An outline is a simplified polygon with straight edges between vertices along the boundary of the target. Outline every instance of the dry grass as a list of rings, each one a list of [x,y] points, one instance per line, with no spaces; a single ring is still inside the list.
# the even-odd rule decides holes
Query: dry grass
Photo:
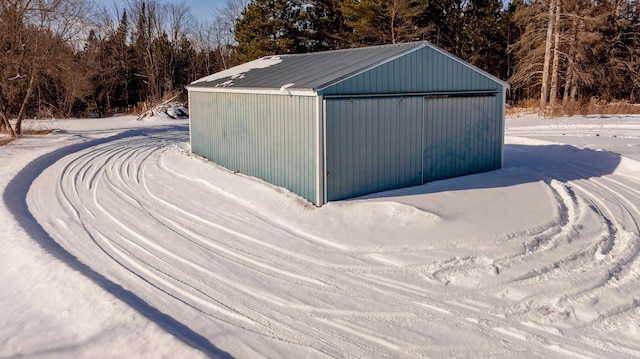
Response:
[[[596,103],[592,105],[594,109],[589,109],[590,113],[611,114],[640,114],[640,104],[633,104],[625,102],[611,102],[609,103]]]
[[[22,136],[48,135],[54,131],[51,126],[49,121],[43,122],[35,120],[33,121],[27,121],[23,122],[22,127]],[[13,141],[14,139],[10,137],[9,132],[4,129],[0,129],[0,146],[3,146]]]
[[[581,99],[569,102],[552,107],[548,107],[544,113],[541,112],[539,106],[539,99],[532,99],[524,100],[512,106],[507,107],[506,112],[508,115],[517,114],[537,113],[546,117],[556,117],[565,116],[601,114],[617,115],[628,114],[640,114],[640,105],[622,101],[607,102],[593,98],[589,99]]]
[[[5,136],[1,133],[0,134],[0,146],[3,146],[9,143],[14,140],[11,137]]]
[[[47,135],[52,133],[53,131],[53,129],[23,129],[22,131],[22,135],[26,136],[35,135]]]
[[[533,114],[539,112],[539,100],[527,99],[529,100],[523,100],[513,105],[507,105],[506,110],[506,115],[523,114]]]

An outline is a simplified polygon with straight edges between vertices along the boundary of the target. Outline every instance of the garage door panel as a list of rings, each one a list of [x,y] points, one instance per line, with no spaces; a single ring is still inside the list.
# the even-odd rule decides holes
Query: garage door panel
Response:
[[[325,100],[327,192],[327,200],[337,200],[365,194],[500,168],[502,159],[502,127],[500,107],[495,96],[477,96],[473,97],[452,97],[434,98],[412,97],[337,99]]]
[[[424,108],[424,129],[425,143],[423,156],[424,160],[424,182],[448,178],[500,168],[501,162],[502,131],[499,124],[496,120],[500,115],[496,110],[496,97],[492,96],[470,97],[426,98]]]
[[[325,106],[326,124],[326,138],[327,194],[328,200],[342,199],[384,190],[418,184],[421,180],[421,151],[422,121],[421,104],[422,98],[361,98],[357,99],[336,99],[326,100]]]

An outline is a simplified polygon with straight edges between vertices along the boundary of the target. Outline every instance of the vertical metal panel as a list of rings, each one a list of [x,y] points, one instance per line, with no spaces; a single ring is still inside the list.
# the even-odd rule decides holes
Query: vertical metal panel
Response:
[[[422,97],[405,98],[394,97],[389,98],[334,99],[325,101],[327,190],[327,200],[336,200],[384,190],[420,184],[421,176]]]
[[[284,187],[315,203],[316,199],[317,160],[316,155],[318,135],[316,97],[276,95],[204,92],[190,91],[191,143],[193,152],[209,159],[233,171],[261,178],[270,183]]]
[[[325,110],[324,105],[324,101],[322,97],[316,97],[316,127],[317,125],[316,134],[316,198],[315,203],[317,206],[321,206],[327,201],[326,196],[326,163],[325,150],[326,146],[325,139],[325,133],[324,114]]]
[[[479,72],[474,70],[430,47],[424,47],[334,85],[318,91],[319,95],[332,95],[394,93],[450,91],[495,90],[502,88],[501,84]]]
[[[482,172],[500,168],[502,164],[503,126],[501,101],[503,96],[481,97],[428,98],[424,100],[424,122],[424,137],[426,141],[424,148],[424,169],[423,182]]]

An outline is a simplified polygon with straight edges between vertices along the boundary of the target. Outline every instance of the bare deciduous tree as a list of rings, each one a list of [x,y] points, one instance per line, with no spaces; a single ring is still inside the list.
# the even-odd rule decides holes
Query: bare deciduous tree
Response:
[[[554,106],[557,99],[559,78],[560,52],[560,44],[561,24],[562,2],[561,0],[556,0],[556,7],[554,23],[554,35],[553,54],[551,78],[551,83],[549,95],[549,103],[552,108]]]
[[[5,126],[10,126],[8,113],[17,111],[14,135],[20,135],[22,131],[22,124],[36,87],[40,93],[44,89],[51,91],[49,84],[40,83],[44,78],[53,82],[64,82],[65,78],[70,79],[68,72],[73,71],[65,56],[73,53],[73,42],[83,30],[83,23],[89,11],[85,0],[0,0],[0,42],[6,53],[0,60],[0,99]],[[77,92],[64,90],[64,92],[70,99],[76,96]],[[42,105],[39,97],[36,106]],[[74,87],[68,83],[64,87]]]
[[[542,83],[540,107],[541,111],[545,111],[549,94],[549,72],[551,61],[552,40],[553,36],[554,28],[554,19],[556,8],[557,0],[548,0],[548,23],[546,35],[545,46],[545,51],[542,74]]]

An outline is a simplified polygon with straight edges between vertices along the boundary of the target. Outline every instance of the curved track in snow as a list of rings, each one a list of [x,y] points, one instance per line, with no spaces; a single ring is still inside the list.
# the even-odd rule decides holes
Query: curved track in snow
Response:
[[[163,132],[141,131],[61,157],[32,184],[28,199],[29,209],[53,239],[82,262],[235,356],[374,357],[446,357],[454,355],[505,357],[598,357],[621,358],[640,356],[640,173],[637,163],[624,159],[617,167],[603,173],[594,158],[620,162],[619,156],[560,145],[548,156],[535,152],[546,148],[514,139],[507,147],[505,170],[396,191],[374,199],[342,202],[317,209],[263,183],[234,174],[187,154],[183,147],[189,136],[182,130]],[[527,222],[527,208],[512,208],[526,223],[512,229],[501,215],[510,208],[500,198],[522,197],[540,212]],[[504,223],[478,235],[468,219],[482,215]],[[464,208],[465,199],[475,193],[485,201],[483,206]],[[384,223],[394,223],[389,235],[375,230]],[[448,203],[461,207],[456,214],[444,213]],[[483,184],[474,189],[468,182]]]

